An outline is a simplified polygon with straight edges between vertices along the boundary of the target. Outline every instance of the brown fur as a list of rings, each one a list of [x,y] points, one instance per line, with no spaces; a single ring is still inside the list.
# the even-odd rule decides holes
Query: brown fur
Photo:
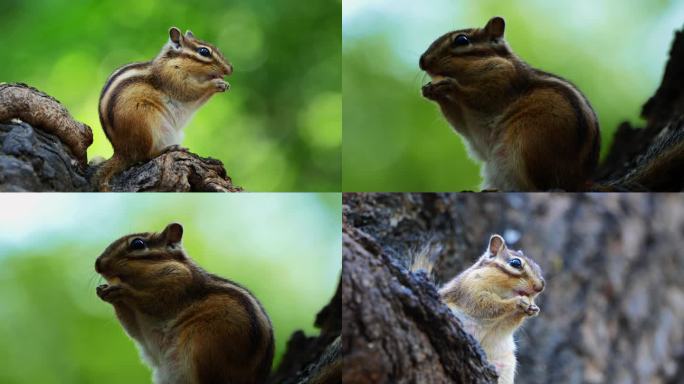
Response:
[[[192,312],[193,316],[178,326],[181,330],[178,335],[182,345],[187,346],[191,352],[194,372],[200,383],[263,383],[267,376],[268,371],[258,372],[260,360],[252,357],[255,353],[260,356],[265,355],[267,343],[260,343],[255,349],[251,339],[245,336],[250,334],[250,317],[239,300],[223,295],[213,295],[196,305]],[[216,311],[216,308],[223,308],[223,311]]]
[[[420,58],[420,67],[437,80],[423,87],[423,96],[438,103],[446,119],[469,143],[476,157],[488,164],[490,180],[484,180],[488,188],[525,191],[560,189],[571,191],[585,190],[598,161],[600,138],[597,119],[589,103],[576,87],[562,78],[531,68],[514,54],[503,39],[503,19],[494,18],[482,29],[472,28],[447,33],[436,40]],[[460,35],[465,35],[471,42],[467,45],[455,46],[453,42]]]
[[[264,383],[270,371],[274,346],[272,327],[268,316],[256,298],[242,286],[204,271],[187,256],[180,245],[182,229],[179,224],[170,224],[162,233],[143,233],[128,235],[112,243],[97,260],[95,269],[111,283],[98,287],[98,295],[102,300],[112,303],[120,322],[130,337],[140,344],[160,383],[177,383],[172,379],[187,380],[191,384],[226,383],[239,384],[255,384]],[[143,251],[131,248],[134,239],[141,239],[147,245]]]
[[[215,93],[225,91],[228,85],[221,78],[232,73],[232,67],[217,48],[210,44],[197,39],[189,32],[184,36],[174,27],[170,31],[170,40],[155,59],[149,62],[129,64],[115,71],[106,83],[100,97],[99,113],[101,125],[114,150],[114,157],[104,164],[95,177],[102,191],[108,190],[111,177],[134,164],[148,160],[161,154],[168,145],[165,141],[172,141],[176,145],[180,144],[174,134],[180,132],[187,119],[178,117],[179,112],[188,117]],[[196,50],[200,47],[207,47],[211,53],[210,57],[201,56]]]

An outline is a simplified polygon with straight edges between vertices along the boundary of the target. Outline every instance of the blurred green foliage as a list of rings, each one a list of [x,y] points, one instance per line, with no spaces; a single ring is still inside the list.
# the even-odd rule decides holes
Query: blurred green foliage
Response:
[[[171,221],[183,223],[185,230],[183,242],[188,254],[207,270],[247,286],[262,302],[273,322],[276,341],[276,364],[281,359],[287,341],[294,330],[301,329],[310,336],[318,332],[313,325],[316,313],[329,302],[339,281],[341,268],[341,194],[276,194],[258,194],[212,195],[204,194],[106,195],[94,194],[50,195],[24,194],[4,195],[0,202],[0,343],[0,383],[84,384],[150,383],[150,371],[141,362],[136,348],[116,319],[112,306],[98,299],[94,288],[105,281],[94,272],[94,260],[112,241],[126,234],[142,231],[160,231]]]
[[[195,116],[186,129],[184,145],[199,154],[220,159],[237,185],[251,191],[340,191],[341,101],[340,57],[341,53],[341,6],[339,0],[304,1],[296,0],[237,0],[228,2],[220,0],[187,1],[169,0],[43,0],[39,1],[1,0],[0,8],[2,60],[0,64],[0,81],[28,83],[62,101],[75,118],[92,126],[95,142],[88,150],[89,157],[112,155],[111,147],[101,129],[97,112],[99,95],[106,79],[116,68],[131,62],[152,60],[168,39],[168,28],[174,25],[184,30],[191,29],[198,38],[215,44],[234,65],[235,72],[228,80],[232,87],[228,93],[215,95]]]
[[[597,2],[588,0],[564,1],[526,0],[511,2],[491,0],[473,2],[446,0],[413,1],[407,0],[345,0],[343,4],[343,117],[344,125],[343,148],[343,191],[444,191],[477,190],[480,183],[479,164],[469,158],[459,137],[443,118],[437,105],[420,97],[420,87],[429,80],[418,68],[419,57],[436,38],[451,30],[482,26],[494,15],[506,18],[506,37],[514,52],[533,66],[562,76],[573,82],[585,93],[597,112],[602,130],[602,154],[606,153],[617,125],[624,120],[639,124],[639,113],[642,106],[659,85],[675,29],[681,29],[684,18],[684,2],[671,0],[626,2],[618,0]]]

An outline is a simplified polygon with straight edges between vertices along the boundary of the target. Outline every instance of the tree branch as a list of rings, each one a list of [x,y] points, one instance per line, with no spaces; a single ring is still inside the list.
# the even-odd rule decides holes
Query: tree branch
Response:
[[[79,192],[96,190],[93,177],[98,165],[88,165],[86,149],[93,141],[90,127],[73,119],[66,109],[55,99],[32,87],[20,83],[8,84],[3,82],[0,86],[0,121],[6,124],[0,124],[0,191],[48,191]],[[144,163],[132,167],[113,178],[110,186],[113,192],[164,191],[187,192],[191,191],[212,192],[231,192],[242,191],[241,187],[234,185],[220,161],[201,157],[188,151],[171,149]]]

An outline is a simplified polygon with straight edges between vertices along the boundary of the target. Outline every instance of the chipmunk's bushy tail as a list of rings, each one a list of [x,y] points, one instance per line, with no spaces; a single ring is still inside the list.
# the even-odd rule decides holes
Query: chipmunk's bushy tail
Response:
[[[430,240],[419,249],[409,251],[410,261],[411,259],[410,271],[415,273],[421,271],[427,274],[431,279],[433,276],[433,269],[439,255],[443,250],[443,245],[434,240]]]
[[[93,178],[98,188],[102,192],[108,192],[112,190],[109,184],[112,177],[123,170],[127,168],[129,164],[115,153],[111,158],[102,162],[100,168],[96,172]]]

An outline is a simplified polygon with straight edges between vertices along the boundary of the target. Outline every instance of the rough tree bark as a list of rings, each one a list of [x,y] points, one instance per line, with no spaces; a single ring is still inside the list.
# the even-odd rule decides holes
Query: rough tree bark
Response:
[[[351,383],[495,383],[495,374],[492,367],[488,366],[476,342],[457,325],[449,311],[440,301],[435,288],[423,274],[412,276],[401,266],[402,254],[391,250],[385,236],[379,236],[379,232],[394,231],[394,224],[412,224],[403,220],[401,207],[373,203],[374,199],[390,201],[402,200],[400,195],[378,196],[345,195],[343,237],[343,352],[345,359],[343,382]],[[419,235],[406,231],[405,236]]]
[[[96,182],[92,179],[98,165],[88,165],[86,150],[93,141],[91,127],[74,120],[67,110],[57,100],[34,88],[21,83],[0,83],[0,124],[0,147],[0,191],[52,191],[73,192],[94,191]],[[202,157],[181,149],[171,149],[149,161],[130,168],[112,179],[111,190],[117,192],[162,191],[186,192],[190,191],[225,192],[241,191],[240,187],[234,185],[220,161]]]
[[[341,280],[336,292],[329,304],[322,309],[316,317],[315,324],[321,331],[318,337],[308,337],[301,331],[294,332],[288,341],[286,351],[278,369],[269,380],[269,384],[337,384],[342,382],[342,357],[340,344],[341,334]]]
[[[598,182],[613,190],[642,191],[684,191],[684,32],[677,31],[670,50],[670,56],[659,88],[643,107],[641,114],[647,121],[646,128],[635,128],[625,121],[620,125],[613,139],[613,143],[607,156],[597,171]],[[648,167],[661,169],[655,173]],[[638,172],[646,176],[637,176]]]
[[[345,356],[344,383],[476,383],[495,382],[474,341],[463,333],[458,322],[437,299],[434,284],[422,273],[407,272],[409,251],[432,241],[443,245],[435,266],[436,281],[445,282],[475,261],[483,251],[490,234],[503,233],[513,249],[522,249],[544,269],[547,287],[537,300],[542,312],[539,317],[531,319],[517,335],[519,350],[517,383],[684,383],[684,199],[678,194],[572,194],[345,194],[343,201],[344,219],[343,282],[343,352]]]

